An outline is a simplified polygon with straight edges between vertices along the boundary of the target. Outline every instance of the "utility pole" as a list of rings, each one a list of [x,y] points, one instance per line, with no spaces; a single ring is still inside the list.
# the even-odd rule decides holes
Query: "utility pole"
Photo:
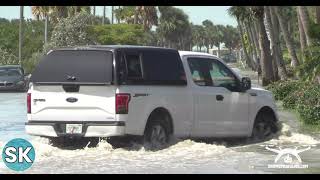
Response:
[[[24,7],[25,6],[20,6],[20,17],[19,32],[19,64],[21,64],[22,60],[22,42],[23,30],[22,32],[23,24],[23,20],[24,16],[23,18],[24,11],[23,13]]]

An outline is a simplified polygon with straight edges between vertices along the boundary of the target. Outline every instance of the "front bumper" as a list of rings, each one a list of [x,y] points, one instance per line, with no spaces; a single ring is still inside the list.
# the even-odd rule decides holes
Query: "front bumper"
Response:
[[[125,135],[125,123],[120,121],[96,122],[75,122],[45,121],[30,121],[26,123],[25,122],[25,127],[27,134],[46,137],[56,137],[71,136],[94,137],[102,137],[121,136]],[[66,124],[83,124],[82,133],[78,134],[70,134],[66,133]]]
[[[17,91],[24,90],[25,86],[24,88],[24,85],[13,85],[9,86],[0,86],[0,91]]]

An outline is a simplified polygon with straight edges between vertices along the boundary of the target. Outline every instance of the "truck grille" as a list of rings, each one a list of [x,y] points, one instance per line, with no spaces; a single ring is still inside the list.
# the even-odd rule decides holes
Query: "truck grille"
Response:
[[[13,83],[8,83],[10,82],[4,83],[5,82],[0,82],[0,87],[2,87],[13,86]]]

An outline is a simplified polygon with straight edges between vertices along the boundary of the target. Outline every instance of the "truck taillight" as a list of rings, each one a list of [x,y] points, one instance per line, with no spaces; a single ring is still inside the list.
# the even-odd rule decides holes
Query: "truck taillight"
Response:
[[[31,112],[31,93],[28,93],[27,96],[27,113],[30,114]]]
[[[130,94],[124,93],[119,93],[117,94],[116,95],[116,114],[128,114],[129,108]]]

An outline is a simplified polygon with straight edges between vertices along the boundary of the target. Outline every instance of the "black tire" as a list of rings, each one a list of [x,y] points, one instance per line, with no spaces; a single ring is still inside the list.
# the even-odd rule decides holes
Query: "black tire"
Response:
[[[251,139],[252,140],[255,142],[260,142],[264,141],[269,140],[273,137],[273,135],[277,133],[279,129],[278,125],[277,127],[277,122],[275,117],[273,113],[266,113],[260,112],[257,116],[255,120],[252,132]]]
[[[155,117],[149,122],[148,122],[144,135],[144,143],[145,149],[153,151],[163,149],[169,146],[168,145],[170,135],[169,130],[169,126],[167,122],[163,119],[160,117]]]

